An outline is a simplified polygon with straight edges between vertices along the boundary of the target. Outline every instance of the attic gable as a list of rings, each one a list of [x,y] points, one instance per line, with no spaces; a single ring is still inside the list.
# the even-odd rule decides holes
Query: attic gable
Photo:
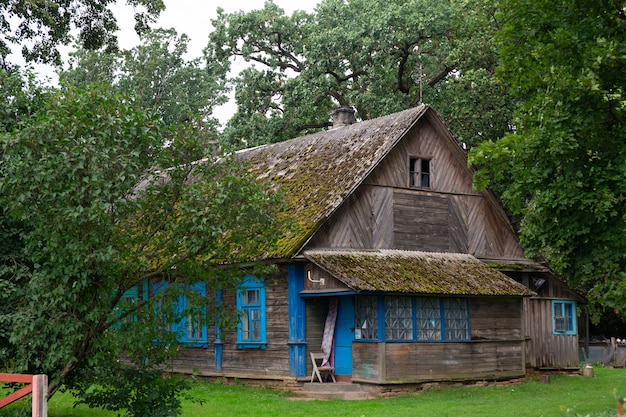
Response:
[[[261,180],[271,182],[277,191],[284,191],[287,207],[285,215],[295,223],[295,231],[285,231],[274,254],[270,254],[270,258],[287,258],[293,256],[319,227],[355,190],[414,124],[428,111],[433,111],[427,106],[422,106],[379,118],[274,144],[243,150],[238,153],[237,158],[248,163],[250,172]]]

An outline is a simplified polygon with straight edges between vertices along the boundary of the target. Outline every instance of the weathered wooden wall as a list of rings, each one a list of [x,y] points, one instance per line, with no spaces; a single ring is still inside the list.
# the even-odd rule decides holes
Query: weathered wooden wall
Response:
[[[559,278],[548,272],[505,271],[507,275],[535,291],[537,295],[524,300],[524,307],[526,314],[525,323],[526,353],[527,367],[534,368],[548,368],[552,369],[575,368],[579,367],[579,334],[573,335],[553,334],[552,311],[552,300],[571,300],[584,303],[585,299],[571,289]],[[543,282],[537,282],[539,278]]]
[[[222,374],[230,377],[249,378],[278,378],[289,377],[289,359],[288,336],[289,327],[288,318],[288,290],[286,266],[281,266],[277,272],[266,278],[266,311],[267,347],[263,349],[238,349],[237,344],[237,336],[234,330],[225,331],[223,342]],[[214,357],[214,327],[209,325],[209,345],[207,349],[197,348],[183,348],[178,358],[171,363],[174,371],[187,372],[198,371],[202,374],[211,375],[215,374]],[[226,305],[236,305],[236,298],[234,292],[224,293],[222,302]]]
[[[462,343],[377,343],[357,342],[353,343],[353,371],[352,380],[356,382],[387,383],[412,383],[443,380],[494,379],[519,377],[525,374],[523,355],[523,341],[477,341]]]
[[[527,339],[526,346],[526,359],[528,367],[540,369],[545,368],[552,369],[579,368],[579,341],[577,335],[552,334],[552,299],[544,299],[530,298],[524,300],[524,307],[527,312],[525,326]]]
[[[398,249],[423,251],[468,253],[481,258],[505,258],[518,259],[525,258],[516,235],[498,204],[491,195],[472,189],[472,172],[467,168],[465,156],[453,147],[457,145],[442,137],[425,119],[406,136],[365,181],[361,186],[319,230],[307,247],[312,248]],[[422,189],[409,187],[409,159],[413,156],[431,157],[432,187]]]
[[[410,383],[437,380],[458,380],[484,378],[508,378],[522,376],[525,372],[522,302],[519,298],[473,298],[469,300],[471,337],[471,342],[437,342],[387,343],[355,342],[353,346],[353,381],[384,383]]]
[[[309,278],[304,280],[304,291],[323,291],[344,290],[348,289],[345,284],[344,284],[336,278],[324,270],[312,263],[307,263],[305,267],[305,276]]]
[[[523,301],[519,298],[502,298],[495,297],[491,298],[471,298],[469,301],[469,309],[471,336],[472,340],[523,340]]]
[[[306,337],[307,351],[306,356],[307,372],[306,374],[310,376],[312,373],[312,366],[309,353],[312,352],[321,352],[321,347],[324,331],[325,322],[328,311],[328,299],[320,297],[314,297],[306,299]]]

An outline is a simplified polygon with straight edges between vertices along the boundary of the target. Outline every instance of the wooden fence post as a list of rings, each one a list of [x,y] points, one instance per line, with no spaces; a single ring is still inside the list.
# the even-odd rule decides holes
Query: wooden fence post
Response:
[[[1,408],[27,395],[32,393],[32,417],[47,417],[47,400],[48,382],[47,375],[43,374],[36,375],[20,374],[10,374],[0,373],[0,382],[10,382],[28,384],[3,398],[0,398],[0,408]]]
[[[32,417],[47,417],[47,398],[48,384],[47,375],[43,374],[38,375],[34,375],[32,383],[33,387],[32,396]]]

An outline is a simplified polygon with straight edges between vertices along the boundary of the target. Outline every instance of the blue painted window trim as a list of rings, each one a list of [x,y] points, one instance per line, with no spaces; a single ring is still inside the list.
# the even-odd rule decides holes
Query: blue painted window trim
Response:
[[[206,317],[201,317],[197,320],[200,324],[199,329],[199,337],[192,337],[189,333],[189,316],[182,318],[180,322],[168,324],[168,329],[176,334],[178,342],[190,347],[208,347],[208,331],[206,321]],[[187,295],[181,294],[176,302],[176,311],[180,313],[184,311],[188,305]],[[206,283],[200,282],[189,286],[189,289],[199,293],[201,296],[206,298]],[[169,287],[168,281],[159,281],[153,285],[153,292],[155,295]],[[205,316],[206,314],[206,309],[203,309]]]
[[[238,322],[237,331],[237,347],[240,349],[265,349],[267,346],[266,319],[266,289],[264,279],[260,279],[250,275],[244,278],[242,285],[237,291],[237,309],[243,315]],[[248,317],[249,322],[253,320],[259,322],[259,332],[258,337],[254,337],[253,333],[248,330],[248,337],[246,337],[243,320],[243,316]],[[249,291],[258,291],[258,300],[254,303],[245,303],[246,293]],[[249,317],[256,312],[258,315],[258,319],[252,319]]]
[[[208,331],[206,321],[206,308],[203,308],[199,314],[195,317],[191,317],[191,315],[185,316],[175,329],[179,335],[178,341],[186,345],[196,347],[208,347]],[[206,283],[200,282],[189,286],[190,289],[196,292],[206,300]],[[178,302],[178,308],[182,311],[188,307],[188,298],[184,295],[180,295]],[[196,326],[197,338],[190,334],[190,326]]]
[[[115,308],[116,315],[119,317],[125,312],[125,304],[131,303],[133,304],[138,302],[138,286],[133,286],[124,292]],[[123,322],[137,321],[137,317],[133,314],[126,317],[114,325],[112,326],[115,328],[120,328]]]
[[[378,308],[377,312],[378,328],[378,338],[374,339],[354,339],[363,342],[422,342],[426,343],[431,342],[467,342],[471,341],[471,322],[469,312],[469,304],[467,299],[462,297],[452,297],[463,301],[465,308],[465,315],[467,322],[467,337],[459,339],[446,338],[446,317],[444,303],[445,297],[437,297],[439,314],[438,325],[439,339],[420,339],[417,313],[419,306],[418,299],[423,298],[418,296],[411,297],[413,329],[413,338],[400,340],[388,339],[385,338],[385,305],[384,300],[387,295],[378,295]]]
[[[551,307],[552,316],[553,334],[556,335],[577,335],[576,309],[576,302],[567,300],[552,300]],[[556,322],[562,320],[561,324]],[[564,323],[565,327],[562,327]]]

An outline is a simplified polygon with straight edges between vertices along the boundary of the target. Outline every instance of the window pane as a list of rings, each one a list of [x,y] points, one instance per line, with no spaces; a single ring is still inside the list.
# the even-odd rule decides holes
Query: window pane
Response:
[[[244,312],[243,316],[242,317],[242,329],[243,339],[245,340],[249,340],[250,338],[250,323],[249,318],[247,312]]]
[[[569,304],[563,304],[563,313],[565,324],[565,329],[566,331],[570,331],[574,330],[573,327],[573,305],[568,303]]]
[[[369,340],[378,340],[378,300],[376,296],[363,296],[356,298],[356,321],[355,338]]]
[[[259,322],[258,320],[253,322],[252,336],[252,340],[256,341],[260,341],[261,335],[261,329],[260,320]]]
[[[440,305],[438,298],[418,297],[417,300],[416,310],[417,322],[417,333],[418,340],[429,340],[427,341],[441,340],[441,328]]]
[[[196,315],[189,315],[187,318],[187,322],[188,326],[187,331],[187,335],[189,339],[201,339],[203,335],[202,334],[202,330],[203,328],[200,316]]]
[[[385,338],[388,340],[413,340],[413,335],[412,303],[410,297],[385,297]]]
[[[422,174],[426,174],[430,173],[430,161],[426,159],[421,159],[421,172]]]
[[[258,305],[259,303],[259,292],[258,288],[253,290],[246,290],[244,294],[243,303],[245,305]]]
[[[467,307],[467,303],[465,299],[452,298],[450,299],[447,298],[443,300],[444,314],[445,340],[469,340],[469,320]]]

